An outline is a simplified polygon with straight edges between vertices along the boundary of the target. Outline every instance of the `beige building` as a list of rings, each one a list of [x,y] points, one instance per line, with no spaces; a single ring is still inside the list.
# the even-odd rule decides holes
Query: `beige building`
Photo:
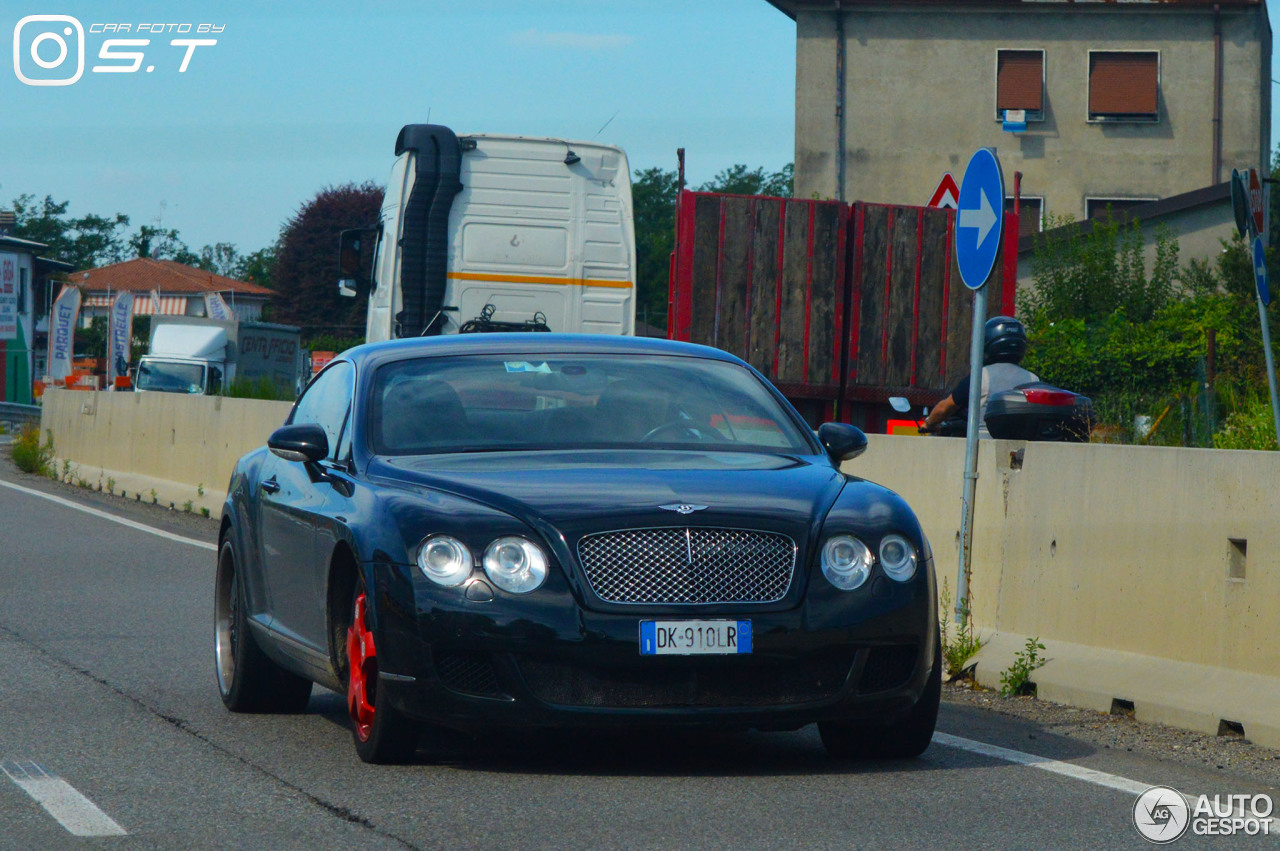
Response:
[[[947,171],[959,182],[968,158],[977,147],[996,147],[1011,196],[1015,172],[1022,172],[1022,194],[1028,206],[1022,232],[1037,228],[1044,212],[1081,219],[1110,204],[1119,210],[1217,185],[1229,179],[1233,167],[1269,166],[1271,107],[1271,30],[1263,0],[1165,0],[1161,2],[1070,2],[1066,0],[949,0],[768,0],[795,22],[797,38],[795,196],[924,205]],[[1025,130],[1005,130],[1005,118],[1025,118]]]

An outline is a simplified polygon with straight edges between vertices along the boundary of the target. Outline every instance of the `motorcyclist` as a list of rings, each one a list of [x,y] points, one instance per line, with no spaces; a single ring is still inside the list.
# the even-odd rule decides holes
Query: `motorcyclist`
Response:
[[[1027,347],[1026,331],[1022,323],[1012,317],[1000,315],[987,320],[984,329],[983,367],[981,373],[981,387],[979,427],[978,435],[981,439],[991,437],[985,422],[987,402],[991,395],[1012,389],[1026,383],[1039,381],[1038,376],[1018,365],[1025,354]],[[943,422],[954,416],[967,414],[969,401],[970,377],[966,374],[954,386],[950,394],[936,405],[927,416],[923,427],[924,431],[935,432]]]

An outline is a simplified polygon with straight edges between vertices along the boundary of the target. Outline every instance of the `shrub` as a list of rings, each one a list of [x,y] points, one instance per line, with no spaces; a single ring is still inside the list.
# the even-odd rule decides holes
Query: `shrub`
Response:
[[[1024,650],[1018,652],[1012,665],[1001,676],[1001,694],[1006,697],[1031,694],[1035,691],[1031,676],[1034,671],[1046,664],[1047,660],[1039,656],[1039,651],[1046,649],[1044,644],[1034,637],[1027,640]]]
[[[348,349],[364,343],[364,336],[341,336],[330,333],[324,333],[313,336],[303,344],[303,348],[312,351],[331,351],[338,355]]]
[[[1272,409],[1269,396],[1254,392],[1244,399],[1237,401],[1234,412],[1227,416],[1219,429],[1213,436],[1213,444],[1216,449],[1278,450]]]
[[[1024,310],[1034,325],[1045,325],[1067,317],[1094,321],[1120,312],[1138,322],[1149,320],[1174,297],[1178,266],[1178,243],[1167,227],[1158,226],[1155,232],[1156,258],[1151,273],[1147,274],[1141,229],[1136,220],[1122,227],[1108,212],[1107,216],[1089,223],[1090,233],[1082,234],[1070,217],[1050,217],[1046,231],[1036,237],[1034,260],[1035,288],[1024,300]]]
[[[292,401],[297,397],[292,390],[279,387],[270,377],[262,376],[254,380],[237,378],[227,388],[225,395],[229,397],[269,400]]]
[[[37,426],[31,425],[23,428],[11,443],[11,456],[16,466],[25,473],[47,476],[53,475],[52,459],[54,454],[52,432],[48,433],[47,441],[42,445],[40,441],[40,431]]]

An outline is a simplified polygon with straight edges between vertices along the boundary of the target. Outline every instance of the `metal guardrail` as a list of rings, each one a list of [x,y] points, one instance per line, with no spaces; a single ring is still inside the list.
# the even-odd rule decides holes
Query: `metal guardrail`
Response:
[[[41,407],[36,405],[28,405],[13,403],[0,402],[0,422],[20,424],[31,424],[38,425],[41,417]]]

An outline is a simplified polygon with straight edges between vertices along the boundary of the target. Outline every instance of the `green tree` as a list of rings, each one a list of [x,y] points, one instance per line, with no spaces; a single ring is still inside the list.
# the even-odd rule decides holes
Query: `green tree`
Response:
[[[140,357],[148,351],[150,342],[151,316],[138,316],[134,315],[132,323],[132,336],[130,350],[130,362],[136,364]]]
[[[1254,300],[1252,262],[1248,247],[1239,237],[1222,241],[1222,249],[1212,260],[1194,259],[1183,269],[1177,267],[1177,245],[1168,231],[1157,229],[1154,267],[1148,275],[1138,225],[1119,226],[1110,220],[1094,223],[1089,233],[1070,227],[1047,233],[1038,241],[1035,262],[1035,288],[1022,298],[1022,311],[1029,324],[1030,347],[1024,364],[1046,381],[1091,396],[1098,419],[1128,434],[1139,414],[1161,424],[1148,442],[1202,445],[1267,448],[1258,438],[1258,388],[1266,385]]]
[[[338,246],[341,230],[377,222],[384,192],[380,185],[371,181],[326,187],[302,205],[282,229],[271,277],[277,296],[273,316],[282,321],[305,326],[335,327],[340,326],[364,327],[368,299],[348,299],[339,295],[337,285],[340,276]]]
[[[1085,228],[1071,227],[1071,218],[1050,217],[1049,226],[1036,240],[1033,264],[1036,287],[1024,297],[1024,311],[1033,324],[1040,326],[1062,319],[1072,318],[1093,322],[1120,312],[1133,321],[1146,322],[1173,299],[1178,272],[1178,244],[1166,227],[1156,228],[1156,259],[1151,274],[1147,275],[1142,232],[1137,221],[1121,226],[1109,212],[1106,217],[1088,222]]]
[[[191,266],[200,267],[201,256],[192,252],[176,230],[143,225],[127,242],[137,258],[165,259]]]
[[[206,245],[199,251],[199,261],[196,265],[203,270],[227,277],[235,277],[235,273],[243,260],[232,243],[219,242],[214,245]]]
[[[14,199],[10,204],[15,214],[15,236],[49,245],[45,255],[72,264],[77,271],[120,261],[128,256],[128,247],[123,235],[129,224],[129,217],[121,213],[106,217],[90,214],[80,217],[72,217],[67,214],[69,201],[56,201],[47,194],[42,201],[29,194],[23,194]]]
[[[272,245],[240,257],[228,275],[238,280],[251,282],[269,288],[273,288],[272,279],[272,272],[276,259],[276,246]]]
[[[635,172],[632,184],[632,197],[636,243],[636,274],[638,294],[638,313],[641,320],[665,329],[669,286],[669,261],[674,245],[675,211],[677,192],[677,172],[654,167]]]
[[[106,357],[107,329],[107,318],[103,316],[97,316],[92,318],[88,327],[79,329],[74,336],[75,355],[102,359]]]
[[[734,194],[759,195],[788,198],[792,197],[794,164],[789,163],[776,172],[766,172],[761,166],[753,170],[742,164],[736,164],[719,172],[710,180],[699,187],[700,191]]]

